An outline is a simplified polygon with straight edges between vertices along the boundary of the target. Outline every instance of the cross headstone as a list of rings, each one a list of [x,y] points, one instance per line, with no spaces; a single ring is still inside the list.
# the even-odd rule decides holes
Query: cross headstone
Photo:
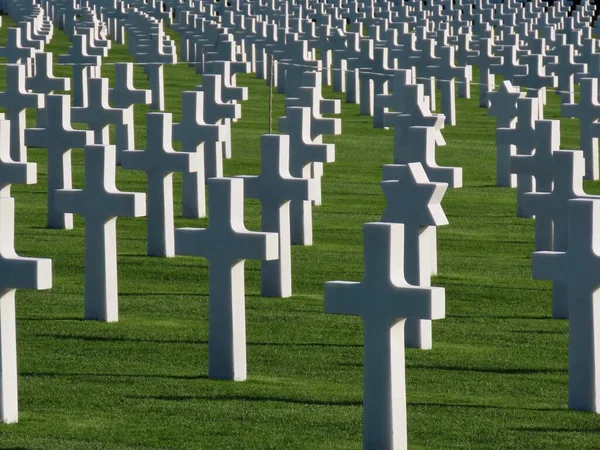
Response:
[[[75,118],[75,123],[85,123],[94,133],[94,144],[105,145],[110,144],[109,137],[109,125],[119,125],[123,126],[127,123],[133,123],[134,118],[132,109],[112,108],[109,104],[109,82],[108,78],[88,78],[87,83],[87,90],[88,94],[86,104],[82,107],[73,107],[72,112]],[[118,150],[119,154],[127,148],[119,148]]]
[[[262,135],[261,140],[261,172],[259,176],[243,176],[245,195],[250,198],[256,198],[260,200],[261,206],[261,231],[278,233],[279,239],[279,260],[261,261],[261,295],[267,297],[280,297],[284,298],[292,296],[290,218],[290,201],[312,201],[316,193],[316,180],[290,176],[289,167],[290,140],[288,135]]]
[[[404,257],[405,261],[404,276],[408,283],[415,286],[431,286],[430,278],[437,259],[437,249],[436,226],[448,225],[448,221],[441,206],[441,201],[446,191],[448,185],[444,183],[434,183],[430,182],[420,162],[401,165],[383,165],[383,181],[381,185],[387,202],[387,206],[382,215],[381,222],[394,223],[402,223],[404,227]],[[414,320],[408,319],[405,328],[406,347],[425,349],[432,349],[432,332],[430,320]]]
[[[84,35],[74,35],[70,37],[72,44],[67,55],[59,55],[59,64],[68,64],[72,66],[73,73],[72,77],[73,81],[72,87],[73,105],[80,107],[86,105],[87,93],[87,79],[97,72],[101,62],[101,57],[92,55],[88,53],[87,37]]]
[[[310,108],[302,107],[287,107],[286,116],[279,119],[279,129],[285,129],[290,138],[290,176],[301,178],[312,178],[311,167],[313,162],[327,163],[335,161],[335,148],[333,144],[326,144],[310,139],[311,133],[310,129],[311,123]],[[312,201],[291,201],[290,207],[291,219],[291,243],[299,245],[312,245]],[[313,178],[319,181],[320,178]]]
[[[63,78],[54,76],[52,71],[53,63],[53,53],[40,52],[35,54],[35,74],[31,77],[27,78],[25,84],[26,89],[36,93],[48,95],[54,93],[54,91],[66,91],[70,90],[70,78]],[[36,113],[36,128],[44,128],[46,116],[45,108],[39,108]]]
[[[197,172],[182,172],[182,216],[190,218],[200,218],[206,216],[205,197],[205,171],[204,167],[206,154],[212,152],[214,162],[217,176],[222,176],[223,171],[222,154],[221,148],[218,144],[226,139],[226,129],[224,125],[216,124],[207,124],[204,120],[204,92],[192,91],[184,91],[182,95],[182,114],[181,123],[173,123],[173,139],[182,143],[182,151],[190,153],[198,153],[200,166]]]
[[[11,126],[10,141],[10,154],[13,161],[27,161],[26,147],[24,141],[24,132],[26,124],[26,111],[28,108],[37,109],[44,107],[44,96],[41,94],[29,93],[26,88],[26,75],[24,65],[10,64],[6,66],[6,87],[4,92],[0,92],[0,106],[5,109],[6,117],[10,122]]]
[[[515,155],[511,156],[510,167],[511,172],[519,176],[532,176],[534,180],[532,187],[534,191],[543,192],[548,192],[552,191],[554,176],[554,172],[553,168],[554,162],[553,153],[560,149],[560,121],[556,120],[537,120],[535,124],[536,147],[532,155]],[[551,248],[552,238],[550,233],[537,232],[538,229],[545,230],[551,229],[552,225],[551,220],[543,216],[536,217],[536,247],[543,249],[547,248]],[[517,203],[523,211],[523,205],[525,192],[518,192]],[[546,243],[540,240],[546,238]]]
[[[56,208],[58,212],[79,214],[85,219],[85,279],[84,312],[85,319],[112,322],[118,321],[117,256],[116,219],[121,216],[142,217],[146,215],[145,193],[118,192],[115,185],[116,151],[114,145],[87,145],[84,149],[84,168],[85,174],[84,189],[60,189],[56,191],[55,197]]]
[[[0,57],[6,58],[6,61],[10,64],[17,64],[25,66],[26,75],[30,75],[31,67],[31,60],[35,52],[33,48],[23,46],[21,29],[12,27],[7,29],[6,46],[4,47],[0,47]]]
[[[46,149],[48,156],[47,196],[48,216],[48,227],[59,229],[73,229],[73,223],[72,214],[61,213],[56,209],[55,200],[55,192],[59,189],[71,189],[72,185],[71,160],[71,149],[80,148],[93,143],[93,132],[86,130],[74,130],[71,125],[71,118],[70,95],[46,95],[46,128],[39,128],[27,129],[25,133],[25,142],[27,146]]]
[[[494,90],[495,86],[495,77],[492,71],[492,66],[495,65],[502,64],[503,57],[493,55],[493,38],[479,38],[479,56],[477,59],[477,64],[480,70],[479,87],[479,103],[480,107],[488,107],[488,93]]]
[[[521,98],[517,100],[517,122],[515,128],[498,128],[496,131],[496,143],[502,145],[509,145],[516,146],[516,155],[531,155],[536,147],[537,141],[537,137],[535,131],[535,124],[539,117],[538,98]],[[517,199],[519,200],[523,194],[534,190],[533,179],[530,175],[517,176]],[[531,217],[523,211],[521,203],[517,202],[517,217]]]
[[[569,316],[568,379],[568,404],[570,409],[589,411],[600,413],[600,353],[597,330],[600,325],[600,316],[597,309],[597,304],[600,297],[600,276],[600,258],[597,245],[600,234],[600,200],[576,199],[568,201],[568,249],[563,252],[537,252],[533,254],[533,278],[560,281],[568,286],[569,298],[568,306]]]
[[[226,130],[225,140],[216,142],[215,151],[205,147],[205,178],[222,176],[222,171],[220,174],[216,153],[220,147],[224,157],[231,158],[231,121],[236,120],[241,117],[241,105],[235,103],[223,101],[221,93],[222,80],[220,75],[204,75],[202,79],[203,84],[197,87],[197,90],[204,92],[204,119],[207,124],[217,124],[224,125]]]
[[[358,315],[363,318],[364,326],[364,362],[363,449],[407,449],[405,375],[404,358],[404,327],[406,319],[425,320],[442,319],[445,315],[444,288],[419,287],[408,284],[404,277],[404,228],[402,224],[382,223],[365,223],[364,228],[364,277],[362,282],[350,282],[338,281],[325,283],[324,297],[326,313]]]
[[[503,81],[497,91],[488,93],[489,106],[487,115],[496,116],[496,128],[513,128],[516,121],[517,113],[517,100],[524,97],[526,93],[521,93],[519,87],[515,86],[509,81]],[[496,143],[496,185],[499,187],[517,187],[517,182],[516,175],[511,174],[510,165],[510,159],[513,153],[513,145]]]
[[[574,96],[575,92],[574,85],[575,74],[587,71],[587,64],[583,63],[577,63],[574,61],[575,55],[575,50],[573,44],[564,44],[559,46],[558,53],[558,57],[555,63],[547,64],[548,71],[557,76],[557,85],[558,89],[557,93],[561,96],[561,103],[574,103]]]
[[[150,90],[146,89],[136,89],[133,84],[133,77],[134,67],[132,63],[121,63],[115,63],[114,70],[114,87],[109,89],[109,102],[114,108],[133,109],[136,104],[149,105],[152,99]],[[135,135],[134,120],[115,124],[115,143],[117,150],[117,164],[120,164],[120,154],[122,150],[135,148]]]
[[[16,162],[11,159],[10,154],[10,124],[8,120],[0,119],[0,198],[10,197],[11,193],[10,189],[12,184],[16,183],[23,184],[36,184],[37,180],[37,168],[36,163],[24,162]]]
[[[583,190],[584,160],[582,152],[578,151],[554,151],[553,156],[553,188],[551,192],[531,192],[524,195],[523,202],[523,208],[525,212],[536,217],[536,250],[551,250],[565,252],[568,247],[568,235],[567,206],[569,200],[576,198],[600,199],[600,197],[587,195]],[[565,284],[559,281],[555,281],[553,288],[552,317],[557,318],[568,318],[569,295]],[[547,245],[552,242],[552,246]]]
[[[145,151],[133,150],[127,150],[122,153],[122,165],[123,169],[140,170],[146,172],[148,181],[147,196],[147,254],[151,256],[171,257],[175,255],[173,199],[173,183],[172,178],[173,172],[190,173],[197,172],[201,167],[201,155],[197,153],[174,151],[172,147],[172,115],[168,113],[148,113],[147,118],[147,147]]]
[[[582,78],[580,81],[580,90],[579,103],[563,103],[561,106],[561,115],[579,119],[580,127],[580,148],[582,149],[585,157],[585,176],[587,179],[596,180],[600,179],[600,175],[598,147],[598,136],[600,136],[600,129],[598,129],[598,119],[600,119],[600,104],[598,92],[598,79],[594,78]]]
[[[514,76],[515,83],[522,87],[526,88],[528,96],[536,97],[538,100],[537,106],[539,119],[543,119],[543,109],[545,102],[544,92],[546,87],[556,88],[558,83],[557,76],[546,74],[546,68],[543,64],[542,55],[531,54],[522,56],[521,60],[528,66],[527,74]]]
[[[175,231],[176,255],[200,256],[208,259],[209,273],[209,378],[243,381],[247,377],[246,360],[244,264],[245,259],[274,260],[278,256],[278,239],[276,233],[253,232],[246,229],[243,223],[244,200],[243,180],[228,178],[212,178],[207,181],[209,198],[208,207],[210,220],[207,229],[189,228],[180,228]]]
[[[7,423],[16,423],[18,419],[17,358],[15,299],[15,289],[50,289],[52,285],[52,263],[50,259],[30,258],[20,257],[16,254],[14,246],[14,224],[15,200],[10,197],[0,197],[0,204],[0,368],[0,421]]]

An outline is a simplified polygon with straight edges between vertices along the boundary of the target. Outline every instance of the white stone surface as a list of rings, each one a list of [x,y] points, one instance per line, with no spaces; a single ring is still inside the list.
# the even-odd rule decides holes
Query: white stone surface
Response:
[[[383,180],[381,184],[387,203],[380,222],[399,223],[404,224],[404,257],[405,261],[404,276],[407,282],[412,285],[425,287],[431,285],[430,278],[434,268],[437,268],[437,250],[436,227],[446,225],[448,221],[441,206],[441,201],[447,189],[448,185],[444,183],[434,183],[430,182],[421,164],[416,162],[403,165],[384,165],[383,170]],[[432,349],[432,329],[430,320],[416,320],[408,319],[405,328],[406,347],[425,349]]]
[[[509,81],[503,81],[497,91],[493,92],[489,92],[487,97],[489,102],[488,115],[496,117],[496,128],[513,128],[516,122],[517,114],[517,100],[524,97],[526,93],[521,93],[519,87],[515,86]],[[517,175],[511,174],[510,165],[510,159],[513,154],[516,154],[516,148],[510,144],[503,144],[496,142],[496,185],[499,187],[517,187]]]
[[[245,307],[244,264],[245,259],[272,260],[278,258],[278,238],[275,233],[253,232],[246,229],[243,222],[244,201],[243,180],[228,178],[212,178],[208,180],[209,208],[209,223],[207,229],[189,228],[175,229],[176,255],[200,256],[209,260],[209,378],[242,381],[247,378],[246,357]]]
[[[84,311],[85,319],[118,322],[117,252],[116,229],[116,218],[122,216],[141,217],[146,215],[146,198],[144,193],[131,193],[118,191],[115,186],[116,148],[111,145],[87,145],[84,149],[84,158],[85,180],[84,189],[58,189],[55,195],[55,205],[58,212],[79,214],[85,219],[85,288]]]
[[[577,198],[600,199],[600,196],[590,196],[583,191],[584,159],[581,151],[556,151],[552,154],[554,159],[553,168],[554,173],[553,180],[553,188],[551,192],[531,192],[524,195],[523,202],[523,208],[528,214],[536,217],[536,250],[552,250],[560,252],[566,251],[568,247],[568,234],[567,207],[569,200]],[[552,317],[559,319],[568,317],[569,311],[569,294],[566,285],[559,281],[554,281],[553,291]],[[552,246],[547,245],[551,242]]]
[[[333,162],[335,158],[335,145],[315,142],[311,139],[310,127],[311,123],[310,108],[302,107],[287,107],[286,116],[279,119],[279,128],[284,129],[290,138],[290,166],[289,171],[291,176],[301,178],[312,178],[311,164],[316,162],[323,163]],[[312,245],[312,201],[292,201],[290,205],[291,219],[291,243],[299,245]],[[318,176],[315,180],[321,180]]]
[[[407,449],[404,344],[404,319],[433,320],[445,317],[445,297],[443,288],[417,287],[409,285],[404,278],[404,229],[402,224],[368,223],[364,225],[364,277],[362,282],[350,282],[338,281],[325,283],[325,313],[356,315],[362,317],[364,324],[364,362],[363,449]]]
[[[540,119],[538,104],[539,100],[536,98],[521,98],[517,100],[517,122],[515,128],[497,128],[496,133],[496,142],[500,145],[510,145],[516,148],[515,154],[520,155],[531,155],[536,147],[538,137],[535,132],[535,122]],[[522,199],[523,193],[534,191],[533,177],[530,175],[517,176],[517,200]],[[531,217],[524,212],[520,202],[517,202],[517,217]]]
[[[568,390],[568,404],[570,409],[590,411],[600,414],[600,335],[597,331],[600,324],[600,311],[597,307],[600,296],[600,249],[598,245],[600,237],[600,200],[576,199],[568,201],[568,249],[564,252],[537,252],[533,254],[533,278],[560,281],[568,286],[569,297],[568,308],[569,313]]]
[[[11,127],[10,140],[10,154],[13,161],[27,161],[26,147],[24,141],[24,132],[26,124],[26,110],[44,108],[44,96],[41,94],[29,93],[26,88],[26,75],[25,66],[14,64],[5,65],[6,75],[6,87],[4,92],[0,92],[0,107],[4,108],[6,117],[10,122]]]
[[[182,96],[182,114],[181,123],[173,123],[173,139],[182,143],[183,151],[193,154],[198,154],[200,167],[197,172],[182,172],[182,216],[190,218],[200,218],[206,216],[205,195],[205,159],[209,153],[209,162],[213,164],[214,175],[219,177],[223,175],[223,158],[221,143],[227,139],[227,130],[225,125],[219,124],[207,124],[204,119],[204,92],[192,91],[183,91]]]
[[[86,124],[90,130],[94,131],[94,144],[105,145],[110,144],[109,131],[109,125],[118,125],[123,126],[127,123],[133,123],[134,119],[133,113],[133,109],[127,108],[112,108],[109,104],[109,82],[108,78],[89,78],[87,81],[87,101],[83,107],[72,107],[73,122]],[[116,151],[120,153],[127,148],[118,148]]]
[[[10,123],[6,120],[0,119],[0,198],[10,197],[11,193],[10,189],[12,184],[35,184],[37,181],[37,167],[36,163],[26,162],[16,162],[11,159],[10,154]]]
[[[279,259],[271,261],[261,261],[261,295],[265,297],[290,297],[292,293],[290,218],[290,201],[311,201],[316,195],[316,180],[297,177],[292,177],[289,172],[289,154],[290,150],[289,135],[262,135],[261,140],[261,172],[259,176],[243,176],[245,195],[250,198],[259,199],[261,204],[261,231],[278,233],[279,239]]]
[[[53,75],[53,53],[40,52],[35,54],[35,72],[33,76],[26,78],[25,86],[28,90],[45,95],[54,93],[54,91],[66,91],[70,90],[70,78],[57,77]],[[46,116],[45,108],[38,108],[36,112],[36,128],[44,128]]]
[[[598,123],[598,119],[600,119],[600,105],[598,89],[598,79],[594,78],[582,78],[580,81],[580,90],[579,103],[563,103],[561,106],[561,113],[563,116],[572,117],[579,119],[580,129],[580,147],[584,152],[586,171],[585,175],[587,179],[594,180],[600,179],[600,165],[598,149],[598,138],[600,135],[600,129]]]
[[[145,105],[150,105],[152,100],[151,91],[147,89],[136,89],[133,84],[134,67],[132,63],[116,63],[114,67],[115,72],[114,79],[114,87],[109,89],[109,102],[114,108],[132,109],[133,111],[129,113],[133,118],[134,107],[138,104]],[[117,150],[117,164],[120,164],[120,157],[122,150],[135,149],[135,131],[134,120],[120,122],[115,124],[115,143]]]
[[[556,120],[539,120],[535,122],[534,132],[535,136],[535,149],[531,155],[517,155],[511,156],[510,167],[511,165],[511,173],[524,177],[533,176],[532,190],[536,191],[547,192],[551,192],[554,175],[553,170],[554,159],[553,152],[560,149],[560,121]],[[517,204],[522,211],[523,197],[526,192],[517,190]],[[536,218],[536,224],[540,224],[540,220]]]
[[[72,185],[71,152],[72,148],[80,148],[93,143],[93,132],[86,130],[74,130],[71,125],[70,95],[46,95],[46,128],[39,128],[27,129],[25,133],[25,145],[46,149],[48,156],[47,196],[48,218],[48,227],[58,229],[73,229],[73,219],[72,214],[60,212],[56,209],[55,198],[55,192],[59,189],[71,189]]]
[[[16,423],[18,419],[17,358],[15,304],[15,289],[50,289],[52,285],[52,263],[50,259],[30,258],[19,257],[15,252],[14,243],[14,199],[9,197],[1,197],[0,202],[0,364],[0,421],[7,423]]]
[[[73,73],[72,78],[72,86],[73,106],[85,106],[87,99],[87,80],[98,72],[101,64],[101,57],[89,54],[88,49],[87,37],[84,35],[74,35],[70,37],[72,44],[67,55],[59,55],[59,63],[64,64],[68,64],[72,66]]]
[[[148,182],[147,193],[147,254],[151,256],[171,257],[175,255],[174,221],[173,184],[172,176],[174,172],[193,173],[201,169],[201,153],[177,152],[172,148],[172,115],[168,113],[148,113],[147,118],[147,147],[145,151],[137,150],[127,150],[122,153],[122,165],[123,169],[141,170],[146,173]]]

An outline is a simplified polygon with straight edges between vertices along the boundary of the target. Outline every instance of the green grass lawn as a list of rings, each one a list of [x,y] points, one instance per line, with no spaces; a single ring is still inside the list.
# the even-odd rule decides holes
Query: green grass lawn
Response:
[[[259,297],[259,264],[251,261],[246,263],[248,381],[240,383],[207,379],[208,281],[206,259],[179,257],[167,259],[146,257],[146,219],[118,219],[120,322],[111,324],[83,321],[83,221],[76,215],[74,231],[46,229],[46,151],[30,148],[29,159],[38,163],[38,185],[13,187],[16,204],[16,248],[19,255],[52,258],[54,287],[51,291],[17,291],[20,424],[0,426],[0,448],[23,449],[359,449],[362,445],[362,324],[358,318],[323,314],[323,283],[330,280],[359,281],[362,277],[362,223],[379,219],[386,203],[379,185],[382,164],[392,163],[392,131],[372,129],[371,118],[358,115],[358,106],[342,103],[343,135],[326,139],[336,144],[336,163],[325,166],[323,205],[314,209],[314,246],[293,248],[293,298],[269,299]],[[534,238],[533,220],[515,218],[516,190],[495,187],[495,121],[479,105],[476,85],[471,100],[458,99],[457,126],[443,131],[448,145],[437,150],[439,164],[464,167],[464,188],[447,192],[443,205],[451,224],[438,230],[439,274],[432,283],[446,288],[447,318],[434,323],[434,348],[430,351],[407,350],[408,435],[411,448],[599,449],[600,416],[567,410],[567,321],[551,320],[551,283],[531,281],[531,256]],[[226,176],[259,173],[259,137],[268,130],[267,86],[252,75],[238,76],[238,85],[249,86],[249,100],[242,105],[243,118],[233,125],[233,158],[225,163]],[[183,64],[165,68],[167,110],[180,120],[180,91],[193,89],[202,79]],[[117,169],[120,190],[145,192],[145,174]],[[562,148],[578,148],[577,122],[561,120]],[[180,178],[176,177],[176,226],[204,227],[208,221],[180,219]],[[246,227],[259,230],[260,210],[256,202],[246,202]],[[74,187],[83,186],[83,151],[73,150]],[[136,109],[137,148],[145,148],[145,108]],[[69,42],[60,31],[46,50],[65,55]],[[106,62],[131,61],[124,46],[114,45]],[[545,118],[558,118],[558,96],[550,94]],[[283,96],[275,95],[275,119],[283,114]],[[148,86],[141,71],[136,67],[136,87]],[[5,16],[0,39],[3,43],[10,22]],[[587,191],[600,193],[600,184],[587,183]],[[55,73],[69,76],[70,68],[55,67]],[[112,77],[113,69],[105,65],[102,75]],[[343,97],[326,90],[328,98]]]

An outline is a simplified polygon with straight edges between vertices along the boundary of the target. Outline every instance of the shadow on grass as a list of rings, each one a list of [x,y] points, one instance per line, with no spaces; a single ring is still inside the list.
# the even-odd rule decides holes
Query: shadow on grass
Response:
[[[571,433],[586,434],[590,433],[596,434],[600,433],[600,426],[590,429],[565,428],[535,427],[527,427],[509,428],[514,431],[533,433]]]
[[[471,372],[488,374],[511,375],[545,374],[551,374],[555,373],[560,374],[566,374],[568,369],[562,369],[542,368],[538,369],[526,368],[496,368],[474,367],[463,367],[451,366],[433,365],[411,364],[407,364],[407,368],[414,369],[445,370],[446,371]]]
[[[93,342],[125,342],[140,343],[163,344],[179,344],[208,345],[208,340],[185,340],[187,339],[177,340],[172,339],[166,340],[121,337],[99,336],[73,335],[61,334],[42,334],[35,334],[36,337],[42,337],[66,340],[75,340]],[[247,346],[265,346],[288,347],[316,347],[320,348],[327,347],[358,348],[362,348],[363,344],[318,343],[320,342],[298,343],[272,342],[247,342]]]
[[[562,411],[562,408],[549,408],[523,407],[519,407],[496,405],[467,404],[459,403],[446,403],[424,402],[407,402],[407,406],[428,407],[432,407],[451,408],[484,409],[513,410],[536,411],[544,412],[547,411]]]
[[[491,374],[504,375],[525,375],[548,374],[567,374],[567,369],[549,369],[507,368],[493,368],[471,367],[460,367],[452,366],[430,365],[414,364],[406,363],[406,369],[419,369],[430,370],[453,371],[457,372]],[[338,366],[349,367],[363,367],[363,363],[339,363]]]
[[[115,374],[107,373],[71,373],[49,372],[22,372],[19,376],[30,378],[96,378],[100,377],[105,378],[160,378],[182,380],[191,380],[208,379],[208,375],[179,375],[157,374],[141,374],[113,373]]]
[[[502,320],[551,320],[551,316],[507,316],[485,315],[470,315],[452,314],[447,316],[447,318],[466,318],[464,319],[482,318],[488,320],[495,320],[493,319]]]
[[[286,403],[302,405],[323,406],[362,407],[362,401],[347,401],[303,399],[288,398],[267,396],[261,397],[257,397],[241,395],[230,394],[226,395],[208,395],[186,396],[168,396],[164,395],[156,396],[127,396],[123,398],[135,400],[144,400],[167,401],[177,402],[194,401],[236,401],[259,402],[269,402]]]

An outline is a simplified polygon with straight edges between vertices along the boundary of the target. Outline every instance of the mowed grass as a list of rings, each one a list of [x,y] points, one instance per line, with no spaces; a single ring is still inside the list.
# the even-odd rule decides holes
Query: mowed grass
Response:
[[[327,315],[323,311],[323,282],[362,279],[362,223],[379,220],[386,203],[379,185],[382,164],[392,162],[392,131],[372,129],[371,118],[358,115],[358,106],[342,103],[343,135],[326,139],[336,144],[336,162],[326,166],[323,181],[323,206],[314,208],[314,246],[293,248],[294,297],[287,299],[266,299],[259,296],[259,264],[253,261],[246,262],[248,381],[239,383],[207,379],[208,281],[206,259],[178,257],[169,259],[146,257],[146,219],[118,218],[120,322],[111,324],[83,321],[83,220],[76,216],[74,230],[46,230],[46,151],[30,148],[29,159],[38,163],[38,185],[13,187],[16,204],[16,248],[19,255],[52,258],[54,289],[40,292],[20,290],[17,294],[20,424],[0,426],[0,448],[47,449],[359,449],[362,445],[362,325],[359,318]],[[600,417],[567,409],[567,321],[552,320],[550,283],[530,280],[534,233],[533,220],[515,218],[515,190],[495,188],[495,122],[478,106],[476,85],[471,100],[458,99],[458,126],[444,129],[447,145],[436,151],[439,164],[464,167],[464,188],[447,192],[443,204],[451,225],[439,228],[439,274],[432,283],[446,288],[447,318],[434,323],[434,348],[430,351],[406,350],[409,447],[414,448],[592,449],[600,447]],[[267,86],[252,75],[239,75],[237,84],[249,87],[249,100],[243,103],[243,118],[233,125],[233,158],[225,163],[226,176],[259,173],[259,137],[268,130]],[[180,93],[202,83],[192,68],[182,64],[165,68],[167,110],[180,120]],[[121,190],[145,192],[145,174],[117,169],[117,185]],[[562,148],[578,148],[577,122],[562,120]],[[207,220],[180,219],[180,177],[175,177],[177,226],[205,227]],[[146,108],[136,107],[136,147],[144,149]],[[83,186],[83,151],[73,150],[74,187]],[[260,208],[256,202],[246,202],[247,228],[259,230]],[[58,31],[46,50],[65,55],[69,44],[65,35]],[[124,47],[114,44],[106,63],[131,60]],[[558,97],[549,92],[546,118],[558,118]],[[283,96],[275,95],[274,121],[283,114]],[[136,87],[148,86],[139,66],[136,70]],[[5,16],[0,38],[4,42],[9,21]],[[55,74],[70,75],[70,69],[56,66]],[[587,183],[588,192],[600,192],[599,184]],[[104,65],[102,74],[112,78],[112,66]],[[328,98],[344,98],[325,89]]]

